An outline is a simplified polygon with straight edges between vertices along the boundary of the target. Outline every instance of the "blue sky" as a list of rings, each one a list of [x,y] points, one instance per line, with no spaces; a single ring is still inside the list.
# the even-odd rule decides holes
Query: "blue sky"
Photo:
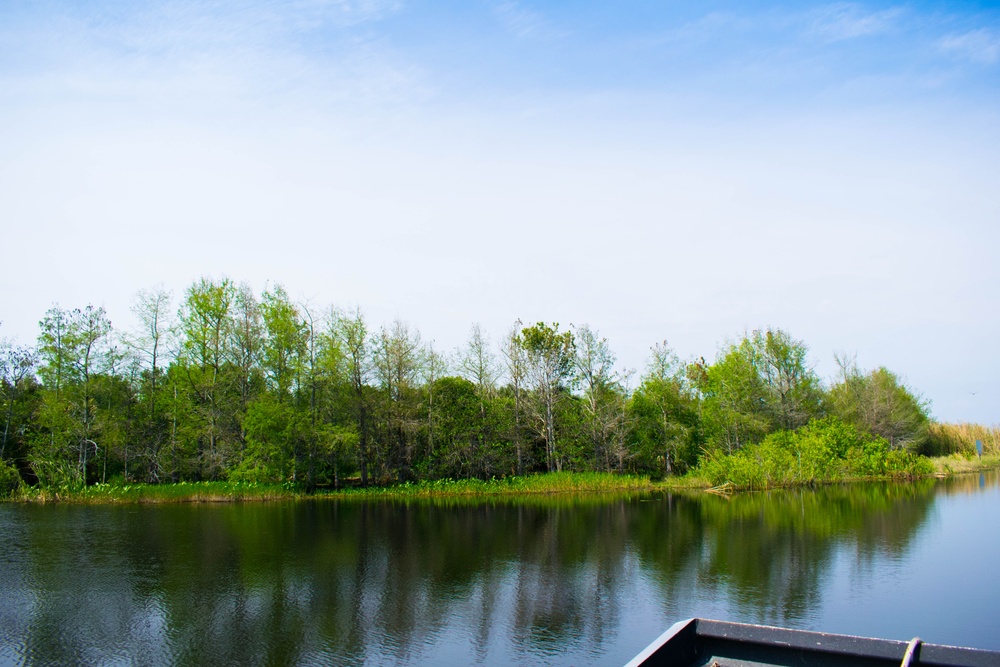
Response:
[[[856,353],[862,367],[888,366],[925,394],[939,419],[999,422],[1000,378],[997,250],[1000,239],[1000,9],[988,3],[587,3],[250,0],[243,2],[17,2],[0,5],[0,211],[5,243],[0,335],[29,341],[49,305],[105,304],[117,326],[129,327],[132,294],[160,283],[180,294],[196,277],[226,275],[260,289],[269,279],[316,305],[361,306],[376,326],[402,317],[442,350],[459,345],[474,321],[497,337],[517,318],[592,325],[610,339],[623,367],[641,369],[650,345],[666,338],[681,356],[714,356],[720,344],[748,329],[775,325],[806,341],[820,375],[832,376],[834,351]]]

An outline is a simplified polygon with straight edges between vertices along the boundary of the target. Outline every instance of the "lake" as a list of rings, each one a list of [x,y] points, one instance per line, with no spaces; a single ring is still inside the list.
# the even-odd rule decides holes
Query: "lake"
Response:
[[[557,495],[486,501],[371,502],[326,500],[243,504],[122,506],[0,505],[0,665],[134,664],[622,665],[677,620],[695,616],[827,631],[1000,649],[1000,477],[993,473],[904,484],[859,484],[720,497],[709,494],[592,496]]]

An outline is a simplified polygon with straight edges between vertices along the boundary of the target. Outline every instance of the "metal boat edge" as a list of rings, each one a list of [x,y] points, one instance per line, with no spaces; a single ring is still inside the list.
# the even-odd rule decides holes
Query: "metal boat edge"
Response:
[[[925,643],[916,638],[911,642],[872,638],[694,618],[676,623],[628,663],[625,667],[675,667],[767,665],[833,667],[860,665],[875,667],[907,665],[913,667],[920,665],[935,667],[1000,667],[1000,652]]]

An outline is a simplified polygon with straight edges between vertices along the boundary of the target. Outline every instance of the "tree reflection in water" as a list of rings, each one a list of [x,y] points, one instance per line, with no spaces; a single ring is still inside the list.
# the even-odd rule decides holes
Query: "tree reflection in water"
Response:
[[[544,496],[521,499],[408,502],[312,501],[272,504],[106,507],[0,506],[0,526],[9,543],[1,570],[0,663],[61,664],[125,661],[143,664],[295,663],[370,664],[472,663],[590,664],[623,662],[671,622],[691,615],[712,615],[746,621],[808,628],[824,605],[833,562],[846,557],[874,569],[885,559],[899,558],[920,534],[939,493],[977,493],[978,479],[968,482],[852,485],[719,497],[706,494],[655,496]]]

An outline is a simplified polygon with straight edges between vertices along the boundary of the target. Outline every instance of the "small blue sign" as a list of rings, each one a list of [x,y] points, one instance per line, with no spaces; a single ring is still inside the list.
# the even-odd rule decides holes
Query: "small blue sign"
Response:
[[[978,439],[976,441],[976,448],[978,457],[981,458],[982,456],[982,448],[983,450],[982,441]]]

